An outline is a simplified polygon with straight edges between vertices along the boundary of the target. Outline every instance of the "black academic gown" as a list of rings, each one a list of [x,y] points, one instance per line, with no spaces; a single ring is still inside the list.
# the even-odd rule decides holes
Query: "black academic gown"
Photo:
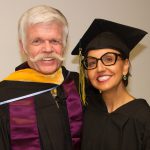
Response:
[[[57,106],[55,100],[51,94],[52,93],[48,92],[35,96],[34,97],[36,111],[37,121],[40,138],[40,142],[41,150],[73,150],[70,132],[70,128],[67,110],[66,105],[66,98],[64,92],[64,90],[61,85],[57,88],[58,93],[57,98]],[[0,101],[2,101],[23,95],[24,95],[42,90],[55,86],[56,85],[44,83],[21,82],[15,81],[2,81],[0,84]],[[8,107],[8,103],[4,105],[0,106],[0,150],[11,150],[10,137],[10,125],[9,127],[10,116]],[[72,78],[75,82],[77,88],[78,86],[78,74],[74,72],[70,72],[69,78]],[[63,72],[64,78],[67,76],[68,72],[63,66]],[[26,64],[16,69],[19,69],[27,67]],[[59,104],[59,109],[58,107]]]
[[[87,109],[85,110],[84,121],[83,131],[82,150],[150,150],[150,108],[147,102],[143,99],[136,99],[122,106],[113,112],[112,113],[108,113],[106,107],[99,94],[98,93],[96,97],[92,94],[88,98],[89,102],[88,103]]]

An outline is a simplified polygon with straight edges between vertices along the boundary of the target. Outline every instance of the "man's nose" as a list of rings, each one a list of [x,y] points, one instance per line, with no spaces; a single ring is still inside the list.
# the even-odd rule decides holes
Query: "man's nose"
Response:
[[[51,43],[47,40],[46,42],[45,40],[44,47],[44,51],[47,52],[52,52],[53,51],[53,47]]]

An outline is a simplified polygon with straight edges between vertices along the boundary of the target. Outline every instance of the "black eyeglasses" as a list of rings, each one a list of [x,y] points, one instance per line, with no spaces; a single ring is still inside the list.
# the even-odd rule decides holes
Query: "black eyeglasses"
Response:
[[[82,63],[85,69],[89,70],[94,69],[96,68],[99,60],[101,60],[102,63],[106,66],[110,66],[115,64],[119,56],[122,60],[123,59],[122,55],[117,53],[109,52],[107,53],[106,53],[99,58],[97,58],[90,56],[85,57],[82,61]]]

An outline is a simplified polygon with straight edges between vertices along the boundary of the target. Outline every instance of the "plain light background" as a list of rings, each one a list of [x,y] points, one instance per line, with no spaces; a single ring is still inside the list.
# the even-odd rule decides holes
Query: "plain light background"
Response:
[[[64,64],[69,70],[78,71],[78,63],[77,58],[70,55],[71,51],[89,26],[92,22],[94,18],[101,18],[111,20],[120,23],[140,28],[150,33],[150,0],[73,0],[13,0],[0,0],[1,3],[0,8],[0,70],[0,80],[14,71],[15,66],[19,65],[22,61],[19,50],[18,46],[17,35],[17,24],[18,20],[22,13],[31,7],[41,4],[47,4],[60,10],[66,17],[68,19],[70,31],[69,42],[70,42],[69,47],[66,54],[66,59]],[[131,71],[132,76],[130,79],[129,86],[128,86],[130,93],[136,97],[145,98],[150,103],[150,56],[150,38],[149,33],[134,49],[131,54],[131,62],[132,66]]]

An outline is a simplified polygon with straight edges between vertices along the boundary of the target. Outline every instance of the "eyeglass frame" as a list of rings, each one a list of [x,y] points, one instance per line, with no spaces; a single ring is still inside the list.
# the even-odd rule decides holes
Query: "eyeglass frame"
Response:
[[[118,58],[119,56],[123,61],[125,59],[122,55],[117,53],[112,52],[108,52],[104,54],[99,58],[93,57],[94,56],[89,56],[85,57],[82,61],[82,64],[86,70],[91,70],[97,68],[98,62],[100,60],[104,66],[110,66],[115,65]],[[115,55],[115,59],[114,63],[109,65],[105,65],[105,63],[103,61],[102,57],[108,54],[114,54]],[[96,60],[96,64],[94,68],[92,68],[88,69],[85,64],[86,63],[84,63],[87,58],[94,58]]]

